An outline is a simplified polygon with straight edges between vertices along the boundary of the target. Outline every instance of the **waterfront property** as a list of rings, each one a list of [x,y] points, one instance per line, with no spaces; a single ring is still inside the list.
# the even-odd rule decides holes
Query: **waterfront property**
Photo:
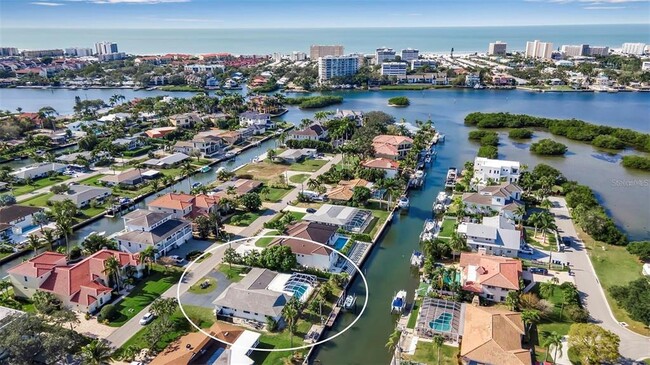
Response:
[[[525,205],[520,201],[522,190],[518,185],[509,182],[505,182],[498,185],[490,186],[478,186],[478,192],[463,193],[462,200],[465,205],[465,212],[473,214],[489,214],[493,212],[497,212],[512,220],[522,218],[517,213],[518,208]]]
[[[0,231],[4,236],[9,238],[13,241],[24,239],[25,234],[37,228],[34,224],[33,218],[35,213],[44,211],[43,208],[19,205],[11,205],[6,207],[0,208]]]
[[[206,215],[217,212],[218,208],[218,198],[202,194],[196,195],[168,193],[160,196],[148,204],[149,210],[157,212],[163,212],[169,214],[174,218],[182,218],[186,217],[195,218],[201,215]]]
[[[481,307],[468,304],[465,309],[463,336],[460,353],[463,364],[489,364],[512,365],[532,365],[530,350],[522,348],[522,341],[525,333],[524,326],[520,313],[513,312],[496,307]]]
[[[170,122],[174,128],[190,128],[202,120],[197,113],[185,113],[183,114],[179,114],[169,117]]]
[[[342,228],[347,231],[358,233],[362,233],[366,228],[372,219],[372,212],[367,210],[362,210],[357,208],[337,205],[324,204],[314,213],[310,213],[304,216],[302,220],[313,222],[317,222]]]
[[[484,158],[482,157],[476,157],[474,163],[474,178],[478,180],[479,184],[486,184],[490,181],[495,182],[507,182],[514,183],[518,182],[521,172],[520,163],[517,161],[510,161]]]
[[[69,185],[67,192],[61,194],[57,194],[48,199],[53,202],[59,201],[70,200],[79,208],[84,208],[90,205],[93,200],[101,203],[112,194],[112,189],[107,188],[83,185]]]
[[[175,127],[160,127],[156,128],[153,128],[144,132],[150,138],[162,138],[168,134],[178,129]]]
[[[466,237],[468,246],[474,251],[478,251],[482,250],[493,255],[500,255],[510,257],[517,257],[520,250],[524,242],[524,237],[522,231],[517,230],[514,223],[503,215],[497,215],[495,216],[482,218],[482,223],[460,223],[456,231]]]
[[[123,274],[126,267],[130,266],[136,269],[135,277],[139,277],[144,267],[138,256],[122,252],[103,249],[75,264],[68,264],[66,255],[53,252],[45,252],[18,265],[8,270],[9,277],[17,297],[30,298],[38,291],[51,293],[61,301],[64,306],[81,312],[94,312],[111,299],[112,286],[116,284],[107,273],[105,263],[110,257],[114,257],[119,263]]]
[[[418,336],[422,338],[431,338],[435,335],[442,335],[446,340],[457,344],[463,332],[463,324],[465,304],[453,301],[428,297],[424,297],[419,309],[415,326],[415,330]]]
[[[328,271],[334,267],[338,259],[336,252],[331,248],[313,243],[314,242],[320,243],[326,245],[333,245],[338,236],[336,227],[316,222],[306,222],[302,221],[294,224],[286,229],[285,236],[295,237],[301,239],[279,238],[274,241],[268,246],[281,245],[290,247],[296,258],[298,263],[302,266]]]
[[[316,155],[317,151],[316,149],[302,148],[304,149],[288,149],[277,155],[272,159],[275,161],[287,163],[291,164],[292,163],[297,163],[302,161],[307,158],[312,158]]]
[[[144,144],[141,138],[137,137],[130,136],[128,137],[118,138],[113,140],[112,143],[114,145],[119,146],[123,148],[128,151],[132,151],[137,149],[143,146]]]
[[[61,173],[66,170],[67,166],[63,164],[57,163],[47,162],[45,163],[38,163],[27,166],[19,169],[10,173],[16,180],[23,181],[28,179],[32,180],[48,176],[49,174],[56,173]]]
[[[410,137],[395,135],[379,135],[375,137],[374,136],[372,144],[375,151],[375,157],[382,157],[394,160],[398,160],[403,159],[410,150],[414,141]]]
[[[219,154],[221,154],[224,146],[225,145],[223,139],[213,134],[213,132],[201,132],[188,141],[177,141],[174,146],[174,151],[186,154],[187,155],[193,155],[194,153],[198,153],[203,157],[213,157]]]
[[[213,337],[206,336],[203,332],[192,332],[178,339],[157,355],[149,364],[154,365],[196,365],[200,364],[237,365],[253,365],[253,360],[249,357],[254,348],[259,344],[260,334],[223,322],[216,322],[208,329],[204,330]],[[215,337],[223,342],[217,341]]]
[[[399,166],[399,162],[388,158],[377,157],[373,159],[365,161],[362,164],[363,167],[373,169],[377,169],[381,170],[385,172],[385,178],[393,178],[398,175]]]
[[[461,285],[464,290],[475,293],[480,296],[488,300],[495,302],[504,302],[509,292],[519,290],[519,282],[522,275],[522,264],[519,260],[510,258],[488,255],[482,252],[474,253],[463,252],[460,257],[461,279]]]
[[[319,81],[324,82],[333,78],[338,77],[351,76],[356,74],[360,66],[360,55],[342,55],[336,56],[330,55],[328,56],[320,57],[318,60],[318,67]]]
[[[314,123],[309,126],[302,129],[297,130],[293,130],[289,132],[289,139],[300,140],[311,140],[316,141],[326,139],[328,135],[327,130],[319,123]]]
[[[114,238],[118,243],[120,249],[130,253],[141,252],[147,247],[152,246],[158,251],[156,258],[167,255],[169,251],[182,245],[192,237],[192,231],[190,222],[180,219],[173,218],[171,214],[163,212],[154,212],[142,209],[138,209],[124,216],[124,221],[125,227],[124,231],[117,233]]]
[[[346,203],[350,201],[354,195],[354,189],[358,187],[362,187],[372,189],[373,184],[363,179],[356,179],[352,180],[343,180],[339,181],[338,185],[334,187],[327,192],[327,196],[330,201],[337,203]]]
[[[125,170],[113,175],[108,175],[101,177],[98,181],[108,186],[112,186],[125,185],[134,186],[140,184],[144,181],[144,176],[151,171],[156,171],[154,170],[147,170],[143,172],[139,169],[132,168],[132,169]]]
[[[248,127],[253,126],[260,127],[266,129],[275,129],[275,123],[271,119],[270,114],[247,111],[239,115],[239,122],[242,127]]]
[[[190,157],[183,153],[173,153],[173,154],[162,157],[146,160],[143,164],[147,166],[162,168],[168,168],[179,165],[183,161],[190,159]]]
[[[247,193],[254,192],[262,186],[262,182],[255,180],[240,178],[225,182],[216,188],[216,194],[213,195],[216,197],[228,197],[228,193],[229,187],[234,187],[234,196],[239,196]]]

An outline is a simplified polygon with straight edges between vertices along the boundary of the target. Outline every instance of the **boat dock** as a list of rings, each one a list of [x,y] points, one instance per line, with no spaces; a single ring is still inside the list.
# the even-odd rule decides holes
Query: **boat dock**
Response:
[[[341,307],[337,306],[335,306],[325,322],[325,328],[331,328],[334,324],[335,323],[339,313],[341,311]]]

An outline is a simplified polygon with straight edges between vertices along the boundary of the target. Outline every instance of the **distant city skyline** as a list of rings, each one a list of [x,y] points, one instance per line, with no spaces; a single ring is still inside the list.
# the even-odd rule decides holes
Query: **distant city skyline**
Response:
[[[473,0],[413,0],[405,4],[387,0],[340,0],[318,1],[290,0],[239,0],[235,1],[215,0],[46,0],[40,1],[18,0],[3,0],[0,4],[0,30],[11,28],[49,28],[121,29],[128,28],[141,29],[162,28],[217,29],[240,28],[303,28],[412,27],[489,26],[611,24],[650,24],[650,0],[511,0],[495,1]]]

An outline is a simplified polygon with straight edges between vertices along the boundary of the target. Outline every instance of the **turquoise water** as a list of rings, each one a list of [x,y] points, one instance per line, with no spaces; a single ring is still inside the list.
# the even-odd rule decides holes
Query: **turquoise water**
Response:
[[[294,297],[298,299],[301,299],[304,294],[306,293],[309,288],[310,287],[306,284],[297,284],[292,288],[294,295]]]
[[[221,355],[224,351],[225,350],[223,347],[219,347],[214,353],[208,360],[206,363],[209,365],[212,365],[216,363]]]
[[[450,276],[445,276],[443,280],[444,280],[444,283],[449,284],[450,284],[453,282],[460,283],[461,279],[461,275],[460,272],[457,272],[453,281],[452,280]]]
[[[335,242],[334,244],[334,248],[339,251],[343,248],[348,241],[348,239],[347,237],[339,236]]]
[[[549,26],[487,27],[386,28],[272,29],[85,29],[60,29],[34,28],[26,29],[2,28],[2,46],[30,49],[78,46],[90,47],[99,40],[105,39],[117,42],[120,51],[139,54],[163,54],[176,52],[193,53],[229,52],[236,54],[270,54],[274,52],[308,51],[311,44],[343,44],[347,53],[359,52],[370,53],[383,45],[399,49],[410,47],[433,52],[449,52],[453,46],[456,52],[486,52],[489,42],[500,40],[507,42],[509,50],[524,50],[526,41],[537,39],[552,42],[557,49],[563,44],[580,44],[603,45],[618,48],[625,42],[639,42],[650,43],[650,25],[587,25],[565,26]]]
[[[430,328],[434,329],[435,331],[442,332],[450,332],[452,327],[451,324],[453,317],[454,316],[450,313],[445,313],[447,312],[443,313],[437,318],[429,323]]]

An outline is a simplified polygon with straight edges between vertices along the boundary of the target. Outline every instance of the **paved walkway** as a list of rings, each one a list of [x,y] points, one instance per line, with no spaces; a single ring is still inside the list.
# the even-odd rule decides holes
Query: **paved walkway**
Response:
[[[614,318],[583,243],[579,239],[563,197],[549,197],[554,206],[550,210],[555,216],[556,225],[563,231],[563,236],[571,237],[574,243],[571,249],[565,252],[571,265],[571,269],[575,276],[575,282],[580,292],[585,306],[588,310],[592,319],[602,327],[617,334],[620,338],[620,352],[629,362],[650,356],[650,338],[638,334],[627,329],[619,324]]]

